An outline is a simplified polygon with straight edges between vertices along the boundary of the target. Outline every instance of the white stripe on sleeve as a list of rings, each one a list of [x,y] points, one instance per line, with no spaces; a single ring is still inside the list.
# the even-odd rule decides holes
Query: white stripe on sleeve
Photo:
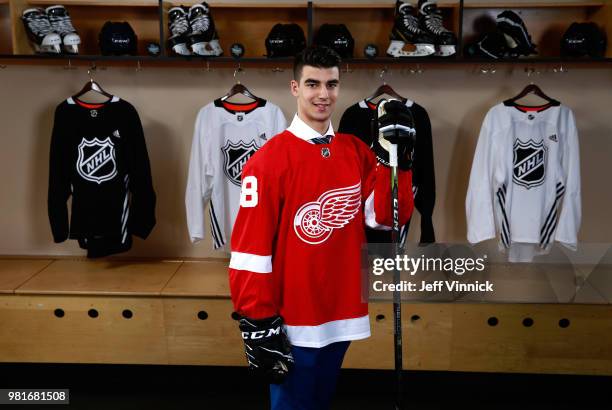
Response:
[[[271,255],[265,256],[251,254],[238,252],[231,252],[231,258],[229,266],[231,269],[244,270],[259,273],[272,273],[272,264]]]

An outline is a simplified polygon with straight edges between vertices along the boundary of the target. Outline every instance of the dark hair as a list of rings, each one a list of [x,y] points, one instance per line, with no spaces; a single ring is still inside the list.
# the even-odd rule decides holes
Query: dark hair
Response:
[[[302,68],[307,65],[319,68],[326,68],[339,67],[341,62],[341,58],[333,49],[323,46],[309,46],[296,55],[294,62],[293,71],[294,79],[299,81],[302,73]]]

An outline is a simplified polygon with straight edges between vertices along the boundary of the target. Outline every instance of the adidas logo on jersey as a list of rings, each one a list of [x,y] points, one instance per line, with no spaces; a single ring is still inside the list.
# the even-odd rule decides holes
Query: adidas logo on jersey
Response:
[[[119,130],[115,130],[113,133],[113,136],[117,138],[120,138],[120,135]]]
[[[263,140],[267,140],[266,134],[264,133],[263,133],[259,135],[259,138]]]
[[[555,134],[551,135],[547,138],[550,140],[554,142],[558,142],[557,135]]]

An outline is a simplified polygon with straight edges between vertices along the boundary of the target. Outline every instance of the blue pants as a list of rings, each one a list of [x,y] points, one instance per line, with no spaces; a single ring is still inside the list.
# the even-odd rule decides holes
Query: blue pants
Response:
[[[344,356],[350,343],[346,341],[331,344],[322,348],[312,348],[292,346],[292,353],[295,364],[284,383],[280,385],[270,384],[271,403],[271,410],[324,410],[328,409],[334,394],[337,380]]]

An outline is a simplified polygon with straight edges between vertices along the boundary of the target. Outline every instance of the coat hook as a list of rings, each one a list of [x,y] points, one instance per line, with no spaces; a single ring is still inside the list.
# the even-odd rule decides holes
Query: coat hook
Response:
[[[274,67],[272,70],[272,72],[285,72],[283,71],[285,70],[280,67]]]
[[[233,73],[234,79],[235,79],[237,84],[240,84],[240,80],[238,79],[237,78],[237,74],[244,71],[241,67],[240,63],[238,61],[237,67],[234,71],[234,75]]]
[[[348,73],[353,72],[353,70],[351,69],[349,69],[349,65],[347,61],[344,71],[343,69],[343,72]]]
[[[386,66],[384,66],[380,73],[380,78],[382,82],[383,85],[386,85],[385,76],[385,75],[388,71],[388,67]]]
[[[417,64],[416,67],[416,73],[421,74],[425,71],[424,70],[420,65],[421,64]]]
[[[138,72],[142,71],[142,66],[140,60],[137,60],[137,63],[136,72]]]
[[[68,63],[65,67],[64,65],[64,69],[68,70],[72,70],[76,69],[76,67],[72,65],[71,60],[72,59],[68,59]]]
[[[210,63],[209,59],[204,60],[206,61],[205,71],[206,70],[208,72],[212,71],[211,70],[210,67]]]

